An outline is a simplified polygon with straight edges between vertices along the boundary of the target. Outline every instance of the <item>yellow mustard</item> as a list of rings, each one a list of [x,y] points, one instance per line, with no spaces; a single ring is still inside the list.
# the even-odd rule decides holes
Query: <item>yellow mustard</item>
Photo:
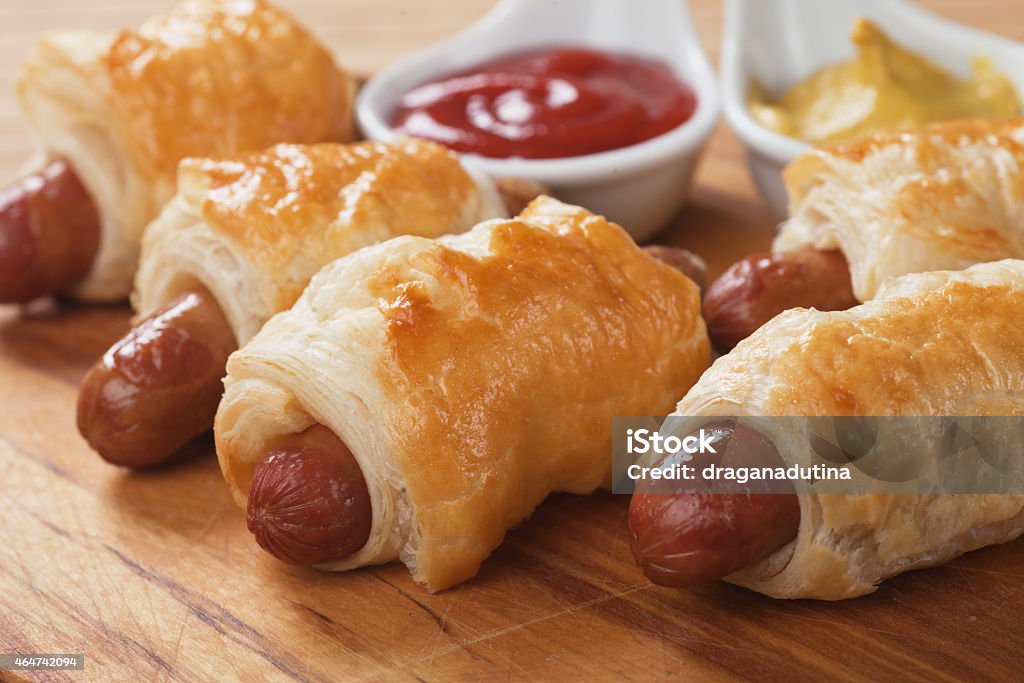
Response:
[[[994,120],[1012,118],[1021,110],[1021,100],[1012,82],[986,59],[974,58],[972,77],[962,80],[923,57],[896,44],[874,23],[862,18],[853,26],[852,39],[858,53],[852,60],[824,68],[795,86],[779,100],[774,100],[758,85],[751,92],[749,104],[753,116],[763,125],[780,133],[818,145],[835,143],[863,136],[876,131],[912,127],[943,120],[978,118]]]

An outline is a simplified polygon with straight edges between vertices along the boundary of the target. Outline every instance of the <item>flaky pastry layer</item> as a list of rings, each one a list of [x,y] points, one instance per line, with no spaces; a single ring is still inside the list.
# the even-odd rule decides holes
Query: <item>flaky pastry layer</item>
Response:
[[[871,416],[1024,415],[1024,262],[1009,260],[978,265],[963,271],[909,275],[889,282],[870,302],[841,313],[794,309],[779,315],[716,362],[676,407],[676,414],[688,416]],[[882,580],[907,570],[939,564],[968,551],[1015,538],[1024,532],[1024,495],[822,495],[800,493],[801,521],[797,539],[763,560],[726,579],[774,597],[836,600],[871,593]],[[808,440],[789,439],[779,451],[789,465],[812,462]]]
[[[18,96],[26,118],[47,157],[68,159],[97,205],[102,224],[101,246],[90,274],[72,293],[85,300],[120,300],[129,294],[143,230],[174,193],[177,163],[186,157],[223,155],[282,143],[343,142],[351,140],[354,81],[336,65],[328,51],[290,16],[262,0],[187,0],[169,12],[146,21],[138,30],[124,31],[113,37],[84,32],[53,33],[40,37],[18,83]]]
[[[177,194],[146,232],[133,300],[139,318],[147,316],[199,283],[213,293],[226,315],[240,344],[250,339],[270,316],[291,306],[313,276],[323,266],[358,249],[404,234],[432,237],[465,231],[480,221],[505,215],[501,201],[490,182],[467,173],[455,154],[432,142],[409,140],[389,145],[371,142],[349,144],[285,145],[213,159],[186,159],[180,166]]]
[[[580,208],[541,197],[515,219],[484,222],[465,234],[436,239],[400,237],[342,258],[319,273],[293,308],[273,318],[248,345],[231,357],[216,429],[218,456],[237,503],[244,506],[254,467],[280,440],[316,422],[329,426],[352,450],[367,481],[373,505],[373,525],[368,545],[351,557],[322,568],[342,570],[401,559],[419,581],[436,591],[470,578],[503,537],[552,492],[588,493],[610,483],[612,416],[667,411],[707,366],[710,346],[700,311],[700,293],[692,281],[642,252],[621,228]]]
[[[1008,258],[1024,258],[1024,118],[1006,122],[965,121],[936,124],[908,132],[883,133],[851,143],[809,152],[790,164],[784,175],[790,198],[790,219],[783,224],[772,250],[789,251],[804,248],[841,249],[850,264],[854,293],[861,302],[872,298],[886,279],[911,273],[962,269],[974,264]]]

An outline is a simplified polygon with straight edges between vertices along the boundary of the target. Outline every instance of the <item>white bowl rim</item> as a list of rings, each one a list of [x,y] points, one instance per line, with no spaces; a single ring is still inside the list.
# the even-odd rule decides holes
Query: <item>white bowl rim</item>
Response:
[[[663,163],[699,148],[715,129],[721,116],[721,100],[717,78],[694,28],[687,3],[685,8],[687,22],[682,28],[691,47],[686,61],[693,72],[684,78],[673,65],[676,76],[694,92],[697,106],[691,117],[675,128],[651,139],[621,148],[592,154],[552,159],[494,158],[471,154],[461,154],[470,162],[494,177],[519,176],[578,185],[603,181]],[[453,37],[400,59],[369,79],[358,95],[356,107],[358,123],[367,137],[387,142],[401,137],[388,124],[381,100],[387,84],[394,80],[419,71],[419,76],[410,80],[419,83],[444,75],[443,71],[421,68],[423,64],[475,37],[480,23]]]
[[[744,32],[741,14],[744,0],[726,0],[725,25],[721,53],[721,87],[724,115],[728,123],[746,145],[765,155],[787,162],[814,148],[811,144],[779,133],[760,124],[750,112],[745,92],[749,84],[749,76],[740,63],[740,46]],[[994,53],[1012,50],[1020,54],[1024,48],[1018,43],[1006,37],[961,24],[925,9],[905,0],[887,0],[887,11],[918,23],[922,30],[947,36],[947,43],[962,42],[966,37],[985,45],[985,50]]]

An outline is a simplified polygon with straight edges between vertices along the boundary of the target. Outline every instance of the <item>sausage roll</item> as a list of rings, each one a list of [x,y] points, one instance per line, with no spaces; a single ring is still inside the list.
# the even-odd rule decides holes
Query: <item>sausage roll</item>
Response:
[[[964,271],[915,274],[891,281],[869,302],[844,312],[793,310],[782,313],[717,361],[677,406],[676,414],[687,416],[817,416],[1024,415],[1024,277],[1024,262],[1010,260],[974,266]],[[939,564],[968,551],[1015,538],[1024,532],[1024,494],[819,495],[803,492],[799,496],[800,521],[796,538],[758,562],[728,576],[727,580],[773,597],[835,600],[872,593],[880,581],[904,571]],[[778,449],[788,464],[811,463],[810,444],[795,440]]]
[[[843,145],[809,152],[796,160],[784,172],[790,199],[790,219],[784,223],[772,247],[777,253],[804,249],[841,250],[849,265],[854,294],[861,301],[872,299],[886,278],[920,272],[961,269],[977,263],[1024,256],[1024,118],[1005,122],[970,121],[935,124],[915,131],[883,133]]]
[[[23,112],[46,157],[67,159],[97,207],[102,227],[98,253],[87,276],[71,292],[81,299],[99,301],[122,299],[129,294],[142,231],[174,193],[176,166],[185,157],[219,155],[286,142],[349,141],[352,136],[353,80],[337,67],[328,51],[285,13],[260,0],[187,0],[168,13],[148,20],[137,31],[124,31],[112,37],[83,32],[54,33],[40,37],[19,81],[18,94]]]
[[[204,286],[219,303],[240,345],[246,343],[273,314],[290,307],[312,277],[323,265],[363,247],[403,234],[431,237],[467,230],[479,221],[504,216],[502,202],[490,180],[467,173],[456,155],[432,142],[409,140],[390,145],[369,142],[349,144],[279,145],[266,150],[212,159],[187,159],[179,166],[177,194],[145,233],[133,302],[140,320],[198,284]]]
[[[351,451],[365,480],[373,512],[368,541],[347,557],[318,565],[325,570],[342,570],[400,560],[429,590],[440,590],[470,578],[503,537],[553,491],[586,494],[611,483],[612,416],[666,411],[706,368],[710,354],[697,285],[674,269],[642,252],[620,227],[581,209],[542,196],[515,219],[484,222],[465,234],[432,240],[406,235],[352,254],[321,270],[293,308],[274,317],[249,344],[231,356],[215,429],[219,462],[236,501],[245,507],[256,466],[276,445],[316,424],[329,428]]]

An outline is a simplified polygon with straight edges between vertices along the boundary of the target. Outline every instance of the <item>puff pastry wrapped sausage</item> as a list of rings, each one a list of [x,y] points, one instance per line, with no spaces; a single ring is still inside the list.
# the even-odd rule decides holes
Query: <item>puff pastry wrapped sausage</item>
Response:
[[[679,403],[675,414],[687,416],[840,416],[999,415],[1024,416],[1024,268],[1024,262],[1009,260],[974,266],[964,271],[907,275],[883,286],[872,301],[844,312],[792,310],[778,316],[717,362]],[[1013,539],[1024,533],[1024,494],[891,494],[842,495],[799,492],[799,528],[793,541],[725,579],[774,597],[837,600],[871,593],[882,580],[905,571],[938,564],[976,548]],[[811,445],[797,438],[778,450],[786,464],[809,464]]]
[[[773,254],[750,257],[736,264],[709,289],[705,315],[717,345],[727,349],[783,309],[798,307],[839,310],[873,298],[885,279],[912,273],[958,269],[994,260],[1024,256],[1024,118],[1004,122],[964,121],[935,124],[914,131],[882,133],[853,142],[808,152],[790,165],[783,173],[790,197],[790,218],[782,225],[773,245]]]
[[[505,215],[502,201],[490,180],[466,170],[455,154],[434,143],[410,139],[391,144],[368,142],[350,144],[278,145],[267,150],[211,159],[187,159],[180,165],[177,194],[146,232],[132,301],[139,317],[148,316],[197,282],[209,289],[225,312],[240,345],[249,340],[272,315],[291,306],[313,276],[322,266],[355,250],[403,234],[432,237],[465,231],[480,221]]]
[[[99,247],[89,273],[73,287],[72,295],[92,302],[124,299],[130,292],[142,231],[174,193],[177,163],[185,157],[220,155],[287,142],[349,141],[352,136],[353,80],[337,67],[327,50],[286,14],[262,0],[187,0],[169,12],[145,22],[137,31],[124,31],[113,37],[84,32],[53,33],[40,37],[18,83],[18,97],[28,123],[47,157],[67,160],[96,205],[101,225]]]
[[[873,298],[886,279],[910,273],[962,269],[977,263],[1024,256],[1024,118],[1003,122],[966,121],[937,124],[907,132],[884,133],[839,146],[810,152],[793,162],[784,173],[790,197],[790,219],[783,224],[772,248],[778,252],[810,248],[841,250],[849,265],[854,293],[861,302]]]
[[[133,300],[141,322],[94,366],[84,381],[79,400],[79,429],[95,450],[112,463],[129,466],[153,465],[176,453],[185,442],[210,429],[219,396],[226,355],[250,339],[268,318],[291,305],[320,267],[362,247],[402,234],[430,237],[467,230],[481,220],[504,216],[504,207],[491,181],[469,174],[454,154],[436,144],[412,140],[390,145],[376,143],[285,145],[213,159],[187,159],[179,165],[178,192],[146,232]]]
[[[541,197],[514,220],[485,222],[467,233],[431,240],[403,236],[352,255],[321,270],[293,308],[273,318],[248,345],[231,356],[215,430],[218,455],[226,481],[239,505],[246,506],[254,471],[275,445],[317,423],[330,429],[350,450],[362,472],[373,507],[369,540],[351,555],[321,564],[322,569],[342,570],[400,560],[432,591],[472,578],[490,551],[552,491],[587,493],[610,483],[611,418],[615,415],[658,413],[694,382],[708,362],[709,350],[696,284],[641,251],[621,228],[581,209]]]

